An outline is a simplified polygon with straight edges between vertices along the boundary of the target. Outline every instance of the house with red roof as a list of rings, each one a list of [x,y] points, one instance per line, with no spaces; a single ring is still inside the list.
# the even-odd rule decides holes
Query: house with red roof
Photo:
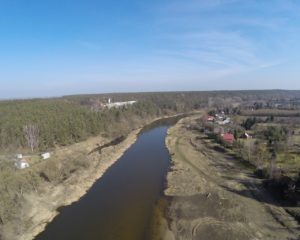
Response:
[[[224,133],[226,134],[221,134],[222,139],[226,142],[232,144],[235,140],[234,135],[230,133]]]
[[[215,117],[213,116],[208,116],[207,119],[207,121],[211,121],[210,122],[215,120]]]

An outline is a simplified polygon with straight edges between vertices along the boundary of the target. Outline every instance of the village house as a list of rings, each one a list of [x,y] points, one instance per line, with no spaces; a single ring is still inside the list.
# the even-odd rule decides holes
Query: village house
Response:
[[[223,127],[221,127],[215,126],[213,130],[213,133],[216,134],[221,134],[219,135],[224,134],[224,132],[225,132]]]
[[[246,139],[250,139],[253,137],[251,135],[246,132],[244,133],[242,133],[244,134],[240,137]]]
[[[230,118],[226,118],[226,119],[222,121],[218,121],[218,124],[221,125],[225,125],[230,123],[231,122]]]
[[[230,133],[224,133],[226,134],[221,134],[222,139],[226,142],[232,144],[235,140],[234,135]]]
[[[222,121],[226,118],[224,111],[220,112],[222,113],[216,113],[215,116],[217,120]]]
[[[42,159],[44,160],[49,159],[51,155],[49,154],[51,153],[48,152],[41,154]]]
[[[17,160],[15,163],[15,167],[19,169],[24,169],[29,167],[29,163],[24,159],[20,159],[22,160]]]
[[[219,121],[224,119],[224,117],[218,114],[215,114],[216,119],[219,120]]]
[[[215,117],[213,116],[208,116],[207,119],[208,122],[213,122],[215,119]]]

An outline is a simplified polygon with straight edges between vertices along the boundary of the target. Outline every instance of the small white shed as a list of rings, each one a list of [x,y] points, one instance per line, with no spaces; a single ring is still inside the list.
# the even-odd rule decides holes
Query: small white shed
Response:
[[[29,164],[26,160],[22,159],[20,160],[19,160],[16,162],[15,163],[16,168],[20,169],[24,169],[29,167]]]
[[[48,152],[41,154],[42,159],[44,160],[49,159],[51,155],[49,154],[51,153]]]
[[[21,160],[23,157],[23,155],[18,153],[17,155],[16,153],[16,158]]]

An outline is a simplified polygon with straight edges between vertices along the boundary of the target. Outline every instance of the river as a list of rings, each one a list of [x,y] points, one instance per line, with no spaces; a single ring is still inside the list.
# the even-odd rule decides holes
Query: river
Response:
[[[45,231],[38,235],[35,240],[146,240],[150,239],[149,233],[150,221],[155,203],[163,194],[165,179],[170,163],[170,157],[167,149],[165,145],[165,139],[168,128],[176,122],[179,118],[172,118],[165,120],[161,120],[144,128],[139,135],[137,140],[109,170],[98,180],[94,184],[86,194],[78,201],[69,206],[61,208],[59,215],[50,223],[46,227]]]

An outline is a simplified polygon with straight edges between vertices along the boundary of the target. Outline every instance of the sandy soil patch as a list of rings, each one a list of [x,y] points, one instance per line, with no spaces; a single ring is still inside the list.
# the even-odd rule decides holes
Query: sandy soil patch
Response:
[[[173,166],[167,177],[168,185],[165,194],[173,198],[168,212],[170,219],[170,229],[176,239],[212,239],[216,240],[249,239],[298,239],[299,235],[299,224],[261,188],[259,180],[252,176],[252,172],[243,166],[235,159],[223,153],[218,152],[209,147],[209,142],[205,137],[198,132],[188,129],[186,126],[194,122],[197,116],[181,119],[174,127],[169,129],[168,136],[166,142],[168,148],[172,156],[172,160]]]

